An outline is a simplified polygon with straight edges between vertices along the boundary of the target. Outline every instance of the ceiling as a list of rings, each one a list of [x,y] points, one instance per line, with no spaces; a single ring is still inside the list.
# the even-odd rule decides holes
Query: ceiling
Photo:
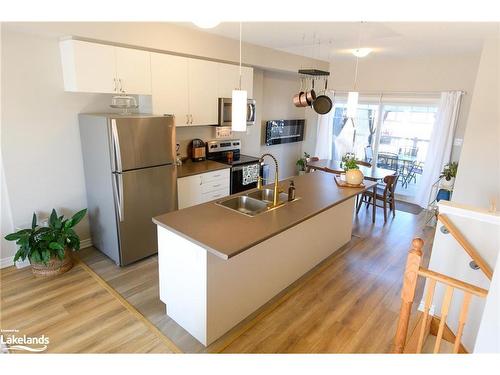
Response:
[[[275,49],[328,61],[335,58],[353,58],[349,51],[359,46],[374,48],[374,53],[370,56],[409,58],[420,56],[439,55],[457,55],[477,52],[481,50],[483,40],[487,37],[499,37],[499,23],[460,22],[319,22],[244,22],[242,26],[243,41]],[[201,29],[191,23],[177,23],[180,25],[235,39],[239,39],[239,23],[233,22],[225,22],[212,29]]]

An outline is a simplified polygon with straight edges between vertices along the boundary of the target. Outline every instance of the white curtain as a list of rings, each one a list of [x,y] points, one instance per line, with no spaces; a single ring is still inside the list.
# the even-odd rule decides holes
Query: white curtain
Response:
[[[333,123],[333,118],[334,110],[332,105],[332,110],[328,113],[324,115],[318,115],[317,132],[316,136],[316,140],[315,151],[313,156],[315,156],[321,159],[332,159],[332,145]],[[331,98],[333,104],[333,91],[329,91],[325,94]]]
[[[417,204],[426,209],[428,203],[433,183],[437,180],[445,164],[449,163],[454,139],[454,135],[460,108],[462,92],[458,91],[453,91],[449,92],[442,92],[440,102],[427,153],[420,185],[415,198]]]
[[[338,136],[334,138],[335,147],[335,151],[334,160],[342,160],[342,157],[347,153],[354,153],[354,137],[355,131],[354,120],[351,118],[347,118],[345,123],[341,131]]]

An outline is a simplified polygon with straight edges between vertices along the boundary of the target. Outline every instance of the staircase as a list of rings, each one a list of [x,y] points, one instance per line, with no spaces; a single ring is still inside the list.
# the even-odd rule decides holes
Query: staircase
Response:
[[[424,241],[419,238],[414,238],[407,259],[401,296],[402,301],[393,350],[394,353],[467,353],[461,342],[461,338],[467,319],[469,307],[472,298],[486,298],[488,290],[425,268],[421,266]],[[490,281],[493,273],[488,265],[470,243],[466,240],[446,216],[441,214],[438,219],[448,231],[468,254]],[[418,312],[417,321],[414,329],[408,333],[411,311],[415,296],[418,277],[426,278],[426,290],[425,294],[423,312]],[[455,333],[447,326],[446,322],[452,298],[458,294],[463,294],[463,298],[460,311],[457,329]],[[445,288],[444,298],[441,307],[439,316],[430,315],[436,284],[443,284]]]

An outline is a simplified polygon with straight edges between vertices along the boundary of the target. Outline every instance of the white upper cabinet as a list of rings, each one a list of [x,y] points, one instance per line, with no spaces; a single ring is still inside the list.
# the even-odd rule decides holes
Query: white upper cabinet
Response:
[[[189,106],[191,118],[190,119],[190,125],[216,125],[218,121],[218,64],[214,62],[196,59],[189,59]]]
[[[218,63],[218,97],[222,97],[229,98],[232,96],[232,90],[238,88],[239,82],[239,66],[221,63]],[[242,67],[242,76],[241,89],[247,91],[248,98],[253,98],[253,68],[247,67]]]
[[[145,51],[127,48],[115,47],[116,59],[116,76],[119,81],[119,86],[120,90],[130,94],[147,95],[151,95],[151,82],[150,53]]]
[[[82,92],[109,93],[117,92],[116,72],[115,52],[112,46],[73,40],[65,40],[60,43],[61,56],[65,91]]]
[[[151,70],[152,92],[152,105],[153,113],[160,115],[167,114],[171,114],[175,116],[175,120],[176,126],[188,126],[190,122],[189,113],[189,95],[188,72],[188,58],[158,53],[151,53]]]
[[[61,57],[65,90],[75,92],[105,93],[116,94],[124,93],[139,95],[152,95],[152,112],[159,115],[166,114],[175,115],[176,126],[216,125],[218,121],[218,98],[231,97],[233,89],[237,88],[239,83],[239,66],[160,53],[155,53],[142,50],[69,39],[60,42]],[[242,89],[248,91],[248,98],[253,98],[253,68],[242,67]]]
[[[61,41],[60,46],[65,90],[76,92],[111,93],[121,93],[151,95],[151,85],[149,53],[141,50],[124,48],[70,39],[70,40]]]

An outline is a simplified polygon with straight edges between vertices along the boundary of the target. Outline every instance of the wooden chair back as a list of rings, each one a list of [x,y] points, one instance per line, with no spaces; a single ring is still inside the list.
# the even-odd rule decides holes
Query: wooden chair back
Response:
[[[356,164],[367,167],[370,167],[371,169],[372,164],[368,162],[360,160],[356,160]]]
[[[396,186],[398,178],[399,178],[399,174],[395,174],[393,175],[385,176],[383,180],[385,184],[384,194],[384,197],[390,196],[394,196]]]

